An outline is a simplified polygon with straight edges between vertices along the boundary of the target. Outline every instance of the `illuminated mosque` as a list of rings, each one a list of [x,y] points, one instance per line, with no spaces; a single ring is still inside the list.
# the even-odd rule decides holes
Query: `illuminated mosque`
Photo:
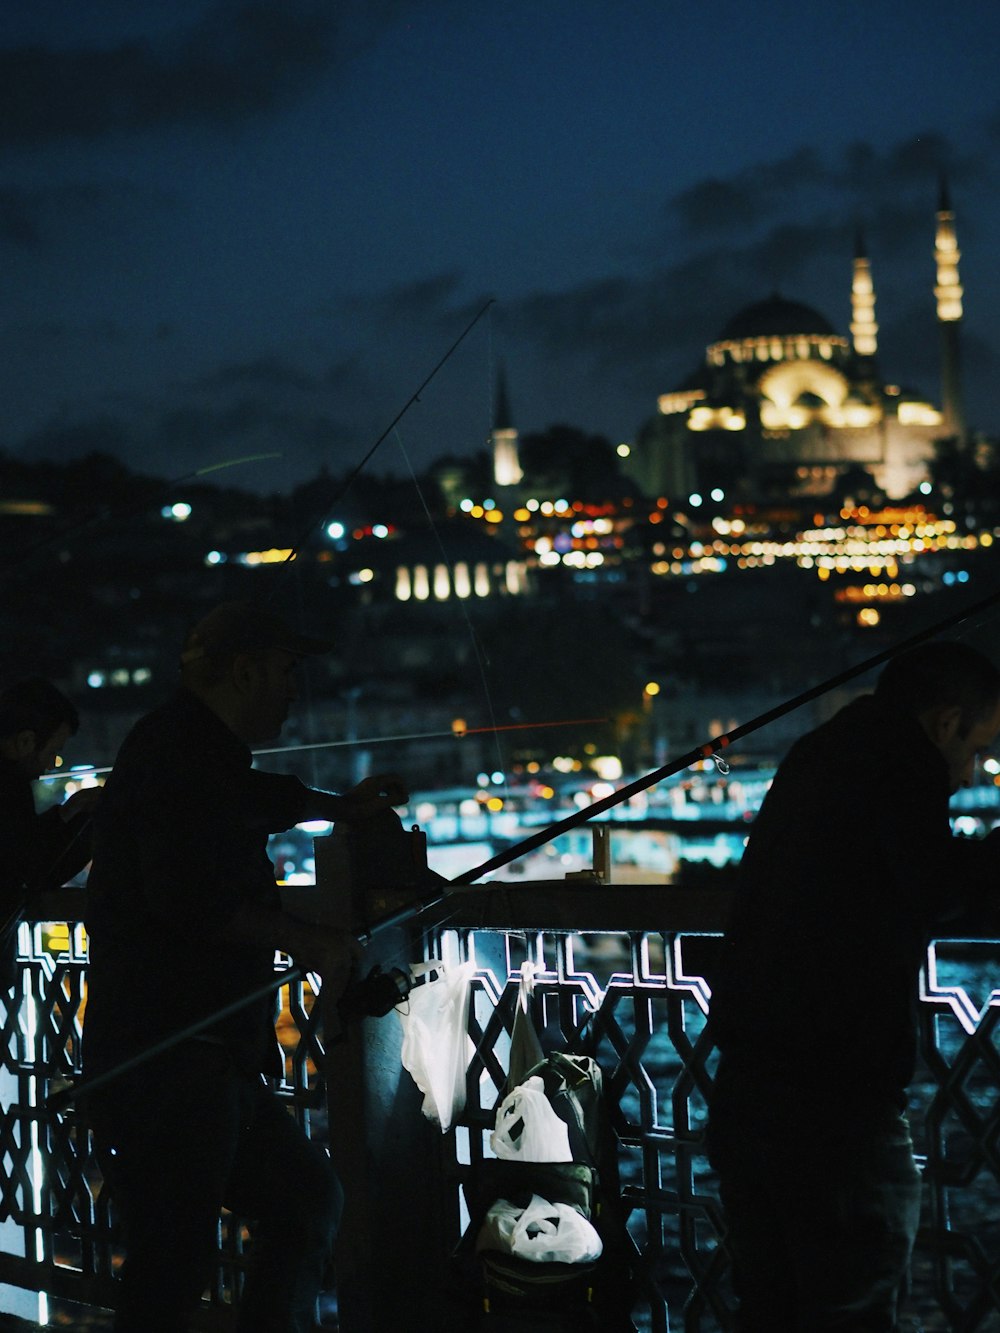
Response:
[[[876,486],[892,499],[908,495],[927,477],[936,439],[966,436],[961,396],[959,332],[963,313],[955,225],[946,185],[942,184],[935,225],[936,301],[942,360],[940,408],[912,389],[881,381],[877,361],[878,340],[873,279],[863,241],[859,235],[853,265],[850,338],[841,335],[813,308],[777,295],[748,307],[733,317],[708,347],[702,365],[680,386],[658,397],[658,414],[641,429],[622,467],[646,495],[674,497],[723,492],[728,499],[773,500],[787,496],[828,495],[844,478],[870,472]]]

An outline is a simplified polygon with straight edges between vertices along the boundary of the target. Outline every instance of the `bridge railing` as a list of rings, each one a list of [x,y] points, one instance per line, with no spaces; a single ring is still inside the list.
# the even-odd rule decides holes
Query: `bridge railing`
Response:
[[[454,893],[424,918],[376,936],[369,955],[386,966],[438,956],[474,962],[466,1109],[447,1135],[420,1116],[421,1096],[399,1063],[400,1027],[394,1016],[368,1020],[328,1046],[316,1023],[308,981],[283,990],[280,1016],[288,1058],[282,1094],[312,1135],[328,1143],[349,1198],[336,1264],[343,1333],[374,1333],[405,1319],[415,1330],[441,1328],[442,1310],[455,1296],[448,1257],[465,1224],[464,1189],[487,1154],[498,1092],[504,1080],[521,962],[537,963],[536,992],[547,1040],[567,1050],[593,1054],[601,1065],[619,1148],[621,1190],[637,1271],[634,1320],[644,1331],[729,1329],[732,1304],[723,1222],[702,1136],[716,1058],[706,1031],[712,956],[729,904],[725,890],[571,882],[484,886]],[[56,1118],[43,1107],[47,1092],[78,1071],[86,991],[86,944],[75,901],[64,895],[22,931],[19,987],[5,1010],[0,1165],[4,1214],[0,1282],[88,1304],[106,1305],[120,1253],[113,1210],[97,1168],[83,1109]],[[996,1328],[1000,1319],[1000,939],[939,939],[929,951],[920,991],[923,1062],[910,1104],[916,1145],[924,1165],[924,1207],[908,1308],[926,1328],[968,1333]],[[222,1217],[217,1275],[201,1319],[205,1329],[224,1328],[239,1286],[247,1237],[241,1222]],[[135,1004],[155,1004],[157,997],[136,995]],[[864,984],[845,973],[844,986]]]

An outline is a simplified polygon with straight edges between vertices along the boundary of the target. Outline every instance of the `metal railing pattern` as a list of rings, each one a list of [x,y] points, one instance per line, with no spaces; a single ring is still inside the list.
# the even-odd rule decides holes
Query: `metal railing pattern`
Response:
[[[21,1242],[0,1255],[0,1281],[92,1306],[111,1306],[113,1276],[122,1259],[117,1220],[95,1156],[85,1105],[74,1104],[58,1115],[44,1107],[45,1098],[81,1073],[82,1031],[86,1002],[87,945],[84,928],[78,921],[25,923],[20,929],[18,986],[0,1005],[3,1022],[2,1061],[0,1065],[0,1181],[3,1216],[19,1228]],[[326,1122],[324,1089],[316,1068],[323,1058],[322,1040],[312,1011],[314,995],[307,979],[297,978],[278,993],[276,1015],[285,1053],[285,1076],[279,1091],[308,1133],[322,1141]],[[207,1330],[228,1327],[229,1307],[239,1296],[247,1230],[241,1220],[225,1212],[220,1216],[218,1262],[200,1326]],[[155,1003],[155,996],[136,996],[136,1004]]]
[[[470,1032],[476,1050],[469,1071],[467,1108],[456,1136],[453,1189],[487,1156],[497,1097],[504,1080],[521,962],[541,964],[535,985],[540,1023],[553,1047],[597,1058],[618,1140],[621,1190],[636,1262],[636,1304],[632,1316],[642,1330],[702,1333],[733,1327],[733,1297],[724,1223],[703,1142],[715,1057],[706,1028],[711,993],[705,977],[714,940],[703,935],[641,932],[583,937],[561,932],[503,932],[500,951],[494,933],[450,924],[428,947],[478,964]],[[904,1308],[911,1327],[962,1333],[1000,1329],[1000,990],[991,990],[990,975],[1000,978],[1000,941],[941,941],[931,946],[920,984],[922,1062],[912,1090],[910,1116],[924,1177],[923,1213]]]
[[[488,1150],[498,1092],[505,1080],[520,966],[527,958],[542,966],[535,983],[539,1023],[551,1047],[594,1055],[604,1071],[605,1089],[619,1145],[621,1195],[637,1260],[637,1321],[643,1330],[703,1333],[732,1327],[732,1299],[722,1217],[702,1139],[715,1059],[707,1034],[711,934],[698,933],[687,904],[683,931],[622,929],[610,886],[588,917],[606,917],[607,926],[588,936],[509,921],[487,927],[456,914],[421,940],[424,955],[473,959],[476,965],[469,1031],[475,1050],[468,1070],[468,1104],[457,1128],[443,1139],[447,1161],[441,1185],[453,1200]],[[1000,1327],[1000,992],[994,989],[1000,939],[970,945],[943,941],[931,950],[921,985],[922,1066],[910,1106],[917,1151],[926,1162],[924,1210],[908,1310],[922,1319],[924,1330],[982,1333]],[[108,1304],[111,1277],[120,1259],[112,1208],[95,1161],[83,1110],[55,1117],[42,1106],[46,1093],[79,1071],[82,1018],[85,1008],[86,941],[81,927],[72,921],[57,934],[44,922],[22,927],[18,1000],[3,1008],[3,1102],[0,1123],[0,1186],[4,1213],[20,1230],[19,1254],[0,1256],[0,1281],[95,1305]],[[307,980],[280,992],[287,1074],[282,1093],[314,1138],[326,1133],[325,1090],[317,1069],[324,1052]],[[217,1275],[203,1327],[222,1327],[224,1309],[238,1294],[246,1233],[237,1219],[222,1217]],[[444,1250],[458,1240],[456,1235],[439,1238]],[[667,908],[655,917],[671,925]]]

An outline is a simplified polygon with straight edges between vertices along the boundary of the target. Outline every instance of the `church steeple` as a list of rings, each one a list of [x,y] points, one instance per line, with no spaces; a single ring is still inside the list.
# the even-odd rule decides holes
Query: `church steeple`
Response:
[[[869,261],[860,227],[856,236],[851,299],[852,317],[850,328],[856,355],[860,358],[872,358],[876,355],[878,326],[875,320],[875,296]]]
[[[491,434],[494,480],[497,487],[518,485],[523,476],[518,453],[518,433],[512,422],[505,371],[501,363],[498,371],[494,423]]]
[[[965,425],[961,387],[960,329],[963,311],[962,304],[963,291],[959,279],[958,264],[960,258],[947,182],[942,173],[936,224],[935,251],[936,277],[935,294],[942,349],[942,408],[947,434],[964,437]]]

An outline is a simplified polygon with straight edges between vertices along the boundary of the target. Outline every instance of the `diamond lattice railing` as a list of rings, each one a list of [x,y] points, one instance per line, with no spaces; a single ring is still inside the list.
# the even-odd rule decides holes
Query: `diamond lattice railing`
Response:
[[[468,1103],[459,1125],[442,1140],[447,1155],[440,1188],[454,1200],[484,1157],[507,1065],[521,963],[536,962],[537,1020],[547,1045],[597,1058],[618,1143],[620,1191],[637,1271],[635,1320],[643,1330],[717,1330],[733,1326],[724,1226],[702,1138],[715,1061],[706,1030],[716,914],[686,903],[681,929],[663,929],[677,919],[664,886],[656,886],[642,915],[661,930],[624,928],[612,887],[587,914],[593,933],[533,927],[511,894],[506,919],[486,925],[453,909],[445,926],[412,936],[415,953],[474,961]],[[924,1210],[908,1309],[930,1330],[980,1333],[1000,1327],[1000,996],[1000,941],[940,941],[930,953],[920,988],[922,1064],[910,1105],[917,1151],[926,1162]],[[81,926],[37,923],[22,928],[19,987],[1,1013],[4,1051],[0,1121],[0,1188],[4,1213],[19,1228],[18,1254],[0,1259],[0,1278],[86,1301],[103,1302],[119,1258],[113,1208],[97,1167],[83,1111],[54,1118],[44,1108],[44,1097],[78,1071],[86,992],[86,942]],[[298,980],[280,992],[279,1026],[287,1057],[283,1095],[315,1139],[327,1135],[325,1092],[320,1074],[325,1048],[310,982]],[[237,1299],[247,1232],[235,1218],[220,1220],[219,1267],[210,1297],[220,1307]],[[439,1237],[444,1252],[458,1237]]]

